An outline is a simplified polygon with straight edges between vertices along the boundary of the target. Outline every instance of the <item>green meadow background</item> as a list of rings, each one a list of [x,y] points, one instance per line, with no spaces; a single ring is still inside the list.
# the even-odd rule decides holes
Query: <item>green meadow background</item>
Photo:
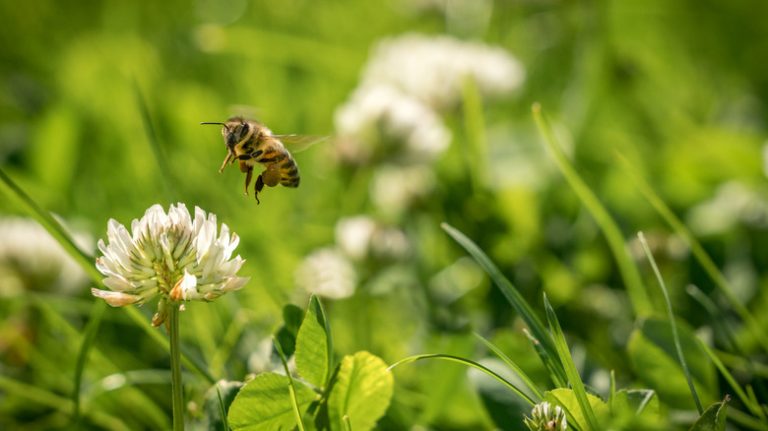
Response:
[[[305,308],[308,294],[296,285],[296,270],[313,251],[334,245],[338,220],[363,214],[406,235],[408,256],[354,261],[356,294],[340,300],[324,299],[338,353],[368,350],[390,363],[414,353],[448,353],[480,361],[492,357],[471,333],[487,336],[532,375],[546,382],[546,374],[522,330],[522,323],[496,287],[439,226],[446,221],[477,242],[543,317],[542,292],[552,301],[585,382],[598,393],[606,391],[612,369],[620,386],[657,389],[666,413],[680,412],[672,428],[690,425],[694,408],[680,371],[671,366],[652,376],[627,347],[637,322],[614,257],[599,227],[551,159],[531,117],[531,105],[539,102],[579,174],[617,222],[659,316],[665,310],[657,284],[635,237],[643,230],[667,284],[677,319],[717,349],[742,383],[751,383],[764,403],[765,353],[725,301],[686,243],[643,196],[630,172],[637,172],[696,237],[764,331],[768,331],[768,185],[766,181],[768,133],[768,3],[757,1],[569,1],[549,0],[341,1],[102,1],[0,0],[0,169],[42,207],[91,240],[86,251],[94,255],[111,217],[127,225],[152,205],[180,202],[212,212],[242,238],[237,252],[247,260],[240,273],[252,278],[245,288],[209,304],[189,303],[181,317],[184,349],[205,364],[216,379],[241,380],[259,368],[257,351],[282,322],[282,307],[291,302]],[[452,134],[450,147],[432,164],[434,188],[401,212],[386,212],[372,202],[370,182],[380,165],[344,166],[336,158],[334,112],[350,97],[377,42],[407,33],[450,36],[503,48],[525,67],[525,81],[514,93],[473,104],[469,97],[439,114]],[[83,331],[95,302],[86,279],[65,290],[10,258],[0,263],[0,428],[38,430],[69,428],[74,372]],[[84,411],[106,413],[121,429],[169,429],[170,423],[168,356],[123,311],[108,309],[85,367],[82,392]],[[522,423],[512,395],[456,363],[421,362],[395,370],[396,392],[381,429],[521,429]],[[198,123],[224,120],[245,107],[277,133],[327,135],[331,138],[295,155],[303,177],[299,189],[267,188],[259,204],[242,193],[243,176],[233,167],[216,172],[226,153],[218,127]],[[203,405],[209,384],[194,374],[184,375],[191,427],[207,428]],[[702,366],[702,400],[709,405],[732,391],[710,364]],[[0,216],[29,217],[28,207],[5,186],[0,187]],[[685,291],[692,284],[711,299],[716,315]],[[0,247],[11,250],[20,240],[0,236]],[[81,429],[105,428],[86,414]],[[139,309],[150,319],[154,303]]]

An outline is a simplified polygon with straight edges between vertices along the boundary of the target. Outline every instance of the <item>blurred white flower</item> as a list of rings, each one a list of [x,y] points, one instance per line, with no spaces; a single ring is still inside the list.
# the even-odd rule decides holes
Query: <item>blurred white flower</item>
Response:
[[[357,216],[355,217],[343,218],[338,221],[335,228],[335,237],[336,243],[345,254],[354,260],[361,260],[368,256],[371,240],[376,229],[376,222],[371,218],[367,216]]]
[[[433,169],[427,165],[404,166],[385,165],[376,170],[370,186],[372,201],[383,213],[397,216],[402,214],[414,201],[427,195],[433,190],[436,181]]]
[[[531,418],[525,417],[524,422],[530,431],[565,431],[568,427],[565,412],[560,406],[554,406],[545,401],[534,406],[531,412]]]
[[[719,186],[712,198],[697,205],[689,211],[688,222],[694,232],[700,235],[718,234],[731,229],[740,222],[762,228],[768,225],[768,200],[757,191],[738,181],[731,181]]]
[[[339,157],[345,162],[364,163],[378,155],[410,162],[417,161],[432,161],[448,147],[451,137],[450,133],[433,110],[414,98],[393,87],[385,85],[363,85],[356,90],[348,101],[335,112],[335,126],[340,139]]]
[[[431,36],[416,34],[406,34],[401,36],[383,40],[378,44],[363,73],[363,85],[389,85],[435,108],[445,108],[456,104],[461,98],[463,81],[469,77],[474,79],[482,95],[486,97],[507,94],[519,87],[524,80],[524,70],[520,63],[509,53],[503,49],[476,42],[467,42],[448,36]]]
[[[307,292],[333,299],[340,299],[348,297],[354,293],[357,282],[357,274],[351,262],[336,248],[328,247],[316,251],[307,256],[297,269],[295,277],[297,285]]]
[[[410,247],[406,236],[401,230],[380,225],[369,216],[360,216],[342,218],[337,222],[335,232],[336,243],[344,254],[353,260],[362,260],[368,257],[399,259],[407,255]]]
[[[27,289],[57,290],[71,292],[83,285],[87,279],[85,272],[49,233],[36,222],[30,219],[18,217],[5,217],[0,219],[0,297],[18,294]],[[83,249],[88,250],[92,249],[92,239],[83,234],[73,233],[73,239]]]
[[[170,206],[167,215],[160,205],[151,206],[141,219],[132,221],[130,233],[123,225],[112,219],[108,223],[108,244],[99,239],[98,246],[103,256],[96,259],[96,267],[105,276],[104,283],[110,290],[92,289],[92,294],[105,300],[109,305],[118,306],[133,304],[143,304],[157,295],[161,296],[157,312],[153,318],[153,325],[158,326],[165,320],[167,303],[188,300],[210,301],[225,293],[240,289],[249,279],[235,275],[245,261],[239,256],[230,258],[239,241],[239,237],[222,224],[218,236],[216,215],[195,207],[194,220],[183,203]]]

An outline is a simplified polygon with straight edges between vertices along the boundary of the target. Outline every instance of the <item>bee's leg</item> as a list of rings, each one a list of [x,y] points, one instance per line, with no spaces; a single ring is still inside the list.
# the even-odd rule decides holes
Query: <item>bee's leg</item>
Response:
[[[254,195],[257,201],[257,203],[261,203],[260,202],[258,198],[258,194],[263,190],[264,186],[264,182],[261,173],[257,178],[255,185],[255,191]]]
[[[249,168],[246,173],[245,184],[244,192],[246,196],[248,193],[248,187],[252,180],[253,167],[249,167]]]

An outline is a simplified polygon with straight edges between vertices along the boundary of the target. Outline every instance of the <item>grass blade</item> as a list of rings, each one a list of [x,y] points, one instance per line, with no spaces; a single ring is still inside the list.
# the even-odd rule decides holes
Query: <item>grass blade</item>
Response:
[[[720,372],[742,402],[752,414],[764,421],[766,420],[766,416],[759,404],[755,403],[741,387],[734,377],[717,356],[706,344],[697,338],[698,343],[708,356],[715,366]]]
[[[488,340],[479,334],[475,333],[473,334],[484,343],[486,347],[490,350],[517,374],[537,399],[535,400],[537,403],[543,399],[543,395],[536,385],[524,371],[516,364],[503,352],[496,346]]]
[[[43,209],[20,187],[4,172],[0,168],[0,178],[2,182],[12,193],[28,210],[29,215],[44,227],[62,246],[68,254],[76,260],[91,279],[96,280],[100,283],[102,276],[95,267],[93,257],[79,248],[62,224],[47,211]]]
[[[54,393],[45,390],[33,385],[29,385],[0,375],[0,387],[5,393],[20,397],[29,400],[38,404],[50,407],[67,415],[73,409],[72,400],[60,396]],[[130,428],[118,418],[110,415],[98,410],[94,410],[86,413],[89,418],[97,425],[104,428],[119,431],[130,431]]]
[[[738,299],[733,292],[726,278],[693,235],[684,224],[664,202],[623,155],[616,153],[616,157],[635,186],[651,205],[673,230],[678,235],[686,242],[694,256],[707,274],[714,282],[716,286],[739,316],[747,325],[752,335],[760,344],[764,351],[768,352],[768,335],[749,311]]]
[[[547,317],[550,329],[553,333],[553,337],[558,356],[567,376],[582,413],[588,424],[590,430],[599,430],[597,419],[588,399],[585,387],[573,360],[563,332],[556,315],[544,292],[543,298]]]
[[[483,365],[471,360],[451,355],[443,354],[421,354],[404,358],[394,363],[387,368],[391,370],[398,366],[417,361],[427,359],[437,359],[446,361],[459,363],[479,370],[495,379],[509,388],[515,393],[532,406],[536,403],[524,392],[498,374]]]
[[[470,74],[463,80],[462,93],[462,106],[466,141],[469,150],[465,159],[467,162],[469,173],[472,180],[474,190],[477,192],[488,186],[488,151],[482,100],[476,81]]]
[[[151,120],[151,116],[148,105],[137,82],[133,82],[134,91],[137,102],[146,134],[155,159],[158,165],[163,191],[167,199],[172,198],[171,175],[170,165],[167,160],[165,153],[162,148],[155,128]]]
[[[654,258],[649,248],[646,240],[642,232],[638,232],[638,237],[643,249],[657,279],[665,301],[667,314],[670,324],[678,358],[686,378],[690,391],[700,415],[703,414],[704,410],[694,385],[692,377],[686,361],[683,352],[672,307],[667,288],[658,268]]]
[[[653,312],[652,304],[645,290],[638,270],[625,247],[624,238],[617,224],[596,196],[579,175],[556,141],[551,127],[546,120],[538,102],[532,108],[534,118],[544,142],[559,169],[576,194],[592,216],[604,235],[616,261],[637,318],[648,316]]]
[[[288,379],[290,397],[293,410],[299,431],[304,431],[304,426],[299,408],[299,405],[294,385],[294,381],[289,369],[286,357],[278,340],[273,335],[273,344],[280,358],[284,368],[285,373]]]
[[[485,253],[471,240],[458,230],[443,222],[440,226],[474,258],[476,262],[480,265],[502,292],[514,309],[519,314],[543,349],[550,357],[557,357],[553,342],[544,325],[516,288],[501,272]],[[564,380],[564,371],[558,367],[551,371]],[[552,362],[542,357],[542,361],[547,365]]]

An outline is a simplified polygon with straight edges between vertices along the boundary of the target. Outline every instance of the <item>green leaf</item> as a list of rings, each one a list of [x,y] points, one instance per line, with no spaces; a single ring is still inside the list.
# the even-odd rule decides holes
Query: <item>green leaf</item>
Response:
[[[356,431],[363,431],[372,429],[380,417],[384,415],[389,405],[393,393],[394,383],[393,376],[384,361],[368,352],[361,351],[351,355],[345,356],[342,361],[328,400],[328,413],[332,430],[345,430],[344,417],[347,416],[352,429]]]
[[[643,382],[655,390],[663,401],[677,408],[696,408],[678,358],[671,327],[668,321],[654,318],[644,320],[631,336],[628,345],[629,358],[633,368]],[[676,322],[681,348],[685,355],[692,379],[697,391],[703,400],[712,400],[716,389],[715,371],[705,352],[699,346],[692,331],[682,322]]]
[[[305,316],[297,335],[295,352],[296,366],[299,373],[306,381],[318,387],[324,387],[328,380],[331,367],[331,360],[332,344],[325,314],[319,301],[316,297],[312,296]]]
[[[709,406],[693,425],[690,429],[690,431],[725,431],[727,404],[729,400],[728,395],[722,402],[717,402]]]
[[[569,429],[573,428],[583,430],[598,430],[599,428],[589,426],[589,422],[582,412],[580,407],[578,398],[572,389],[558,388],[545,393],[544,399],[554,405],[558,405],[565,410],[568,418]],[[602,417],[608,414],[608,405],[601,399],[591,394],[586,393],[586,397],[590,406],[590,410],[594,412],[596,416]]]
[[[304,315],[304,311],[299,307],[292,304],[287,304],[283,309],[283,317],[284,323],[275,334],[275,342],[280,344],[282,351],[286,357],[292,356],[295,352],[296,340]]]
[[[236,396],[229,409],[228,420],[229,425],[233,431],[253,431],[262,430],[269,431],[279,429],[290,429],[297,425],[289,388],[290,381],[286,376],[273,373],[263,373],[258,375],[244,386]],[[295,380],[294,385],[297,402],[302,412],[308,408],[311,402],[316,399],[316,394],[311,388]]]

